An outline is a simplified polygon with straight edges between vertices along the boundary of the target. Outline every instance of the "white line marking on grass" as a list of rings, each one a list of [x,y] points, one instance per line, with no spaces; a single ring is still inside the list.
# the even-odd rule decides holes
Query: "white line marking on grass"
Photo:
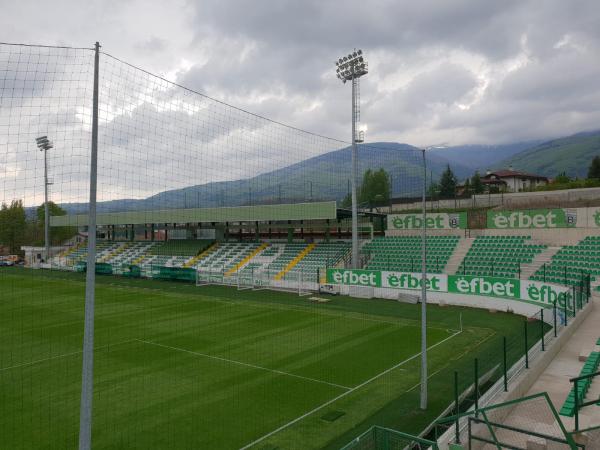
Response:
[[[322,380],[316,379],[278,370],[252,364],[226,358],[193,351],[181,348],[158,343],[139,339],[137,341],[147,344],[165,348],[198,356],[221,361],[270,372],[277,374],[284,375],[331,386],[347,390],[351,390],[352,388],[334,383],[329,382]]]
[[[61,358],[77,355],[82,353],[82,350],[78,351],[62,354],[50,357],[23,363],[18,364],[11,366],[0,368],[0,372],[16,368],[33,365],[39,363]],[[102,348],[120,345],[137,341],[137,339],[132,339],[120,342],[112,344],[109,344],[101,346],[95,347],[94,350],[102,349]]]
[[[273,435],[283,430],[331,404],[344,397],[361,388],[403,365],[415,359],[421,355],[421,352],[420,352],[389,368],[347,391],[328,401],[300,416],[272,431],[266,434],[241,448],[240,450],[245,450],[255,445]],[[428,348],[428,351],[440,345],[461,333],[463,331],[458,331]]]

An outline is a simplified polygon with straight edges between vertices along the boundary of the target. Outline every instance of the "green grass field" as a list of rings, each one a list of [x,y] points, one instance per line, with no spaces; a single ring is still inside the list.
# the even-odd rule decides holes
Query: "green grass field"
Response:
[[[418,410],[419,372],[419,306],[385,301],[332,297],[328,304],[316,304],[292,294],[267,291],[241,291],[225,287],[200,287],[176,283],[99,276],[97,285],[93,443],[96,449],[236,449],[252,444],[257,449],[337,448],[374,422],[417,433],[451,402],[453,370],[468,374],[474,357],[490,358],[501,335],[514,339],[523,331],[521,317],[463,308],[429,307],[429,343],[430,407],[426,412]],[[0,449],[68,449],[77,447],[83,323],[84,278],[79,274],[4,268],[0,269]],[[333,422],[322,418],[338,411],[344,414]],[[465,326],[462,333],[457,332],[461,313]],[[532,322],[532,342],[537,327]]]

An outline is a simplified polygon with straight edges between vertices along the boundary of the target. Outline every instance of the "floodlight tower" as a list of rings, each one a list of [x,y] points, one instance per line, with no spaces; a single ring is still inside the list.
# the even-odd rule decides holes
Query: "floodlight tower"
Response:
[[[44,211],[45,211],[44,216],[45,250],[45,262],[48,263],[50,259],[50,244],[49,221],[48,189],[49,184],[48,180],[47,151],[53,147],[52,142],[48,140],[47,136],[42,136],[35,139],[38,147],[44,154],[44,186],[45,190]]]
[[[360,49],[339,59],[336,63],[336,75],[344,84],[348,81],[352,81],[352,157],[351,178],[352,216],[352,268],[359,269],[358,226],[357,195],[356,183],[357,185],[357,143],[363,142],[363,133],[357,134],[356,124],[360,119],[360,98],[359,81],[360,77],[368,73],[368,65],[361,50]]]

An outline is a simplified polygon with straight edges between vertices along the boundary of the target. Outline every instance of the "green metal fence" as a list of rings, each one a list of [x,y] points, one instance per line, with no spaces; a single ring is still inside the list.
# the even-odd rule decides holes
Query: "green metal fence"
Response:
[[[433,450],[439,450],[438,446],[435,442],[404,433],[394,430],[377,426],[374,426],[343,447],[341,450],[397,450],[420,449],[425,449],[429,448]]]

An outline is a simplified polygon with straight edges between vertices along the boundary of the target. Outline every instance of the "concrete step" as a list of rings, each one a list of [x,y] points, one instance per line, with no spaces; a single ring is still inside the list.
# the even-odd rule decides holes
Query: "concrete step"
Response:
[[[456,273],[459,267],[470,248],[475,240],[475,238],[461,238],[458,243],[444,270],[445,273],[452,274]]]
[[[530,278],[533,274],[545,264],[549,264],[551,262],[552,258],[558,251],[562,247],[549,247],[536,256],[530,264],[523,264],[521,267],[521,279],[525,280]]]

